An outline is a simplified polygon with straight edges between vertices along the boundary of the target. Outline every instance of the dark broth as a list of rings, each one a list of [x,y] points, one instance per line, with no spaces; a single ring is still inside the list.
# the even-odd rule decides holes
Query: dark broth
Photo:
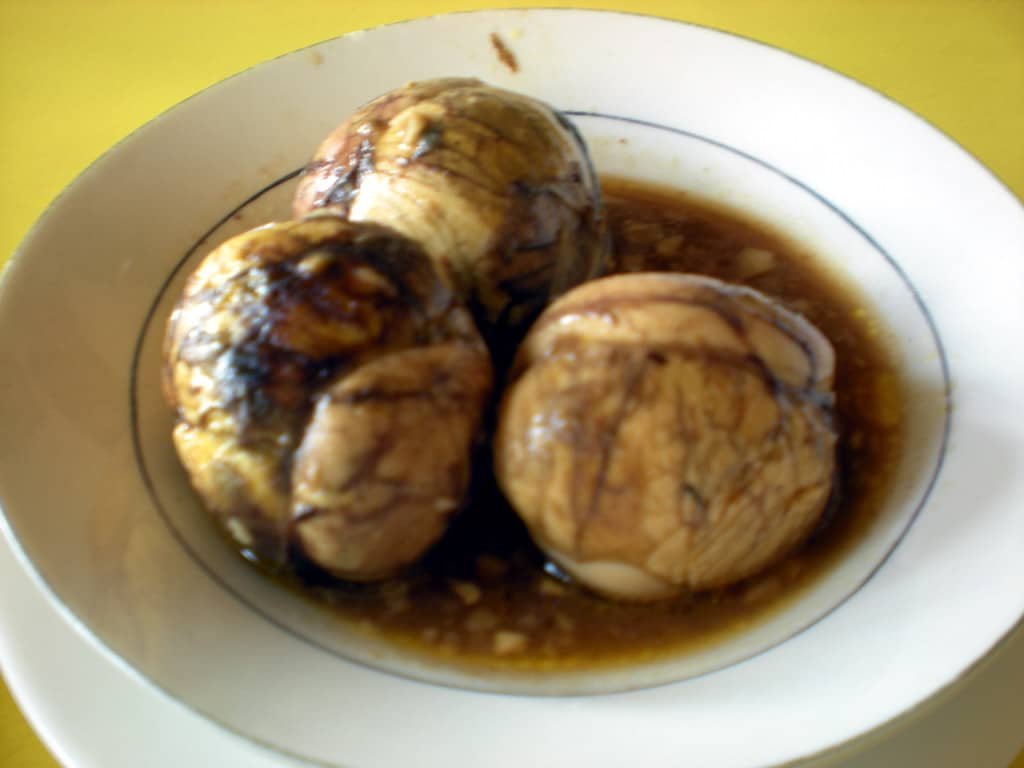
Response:
[[[643,661],[694,648],[763,619],[823,573],[859,538],[882,504],[900,453],[903,387],[879,326],[861,296],[814,259],[800,253],[764,226],[711,207],[671,190],[606,178],[604,188],[618,271],[668,270],[703,273],[756,288],[806,316],[828,336],[836,350],[837,419],[841,433],[839,487],[822,525],[800,551],[758,576],[728,588],[650,604],[622,604],[599,598],[545,570],[546,560],[531,543],[521,523],[494,488],[485,455],[472,502],[441,541],[419,565],[405,575],[374,585],[325,583],[312,574],[298,574],[305,592],[316,596],[368,632],[418,652],[467,666],[513,669],[562,669],[604,666]]]

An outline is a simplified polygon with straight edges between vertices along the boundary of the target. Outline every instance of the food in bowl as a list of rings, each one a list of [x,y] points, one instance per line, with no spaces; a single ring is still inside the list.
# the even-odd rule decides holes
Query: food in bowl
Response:
[[[543,551],[579,582],[600,593],[619,599],[655,599],[727,585],[759,572],[804,540],[819,520],[830,495],[835,467],[835,433],[832,422],[833,349],[825,337],[806,320],[752,289],[697,275],[654,272],[602,278],[574,289],[548,307],[523,341],[502,401],[494,444],[497,481]]]
[[[455,284],[477,318],[485,335],[500,346],[514,338],[551,298],[584,281],[604,273],[608,259],[608,244],[599,185],[584,142],[572,124],[554,109],[534,99],[470,79],[449,78],[413,83],[381,96],[355,112],[324,140],[306,169],[295,198],[294,211],[298,216],[327,207],[354,221],[369,221],[389,226],[419,242]]]
[[[239,396],[230,364],[212,365],[229,344],[178,354],[194,329],[220,313],[224,327],[266,316],[264,306],[217,305],[225,285],[240,278],[237,268],[205,267],[204,289],[188,288],[168,332],[168,370],[183,366],[180,382],[169,373],[168,395],[184,422],[194,374],[209,389],[212,412],[229,429],[195,442],[176,437],[178,451],[202,499],[244,552],[301,592],[331,606],[366,632],[437,659],[509,669],[551,669],[612,664],[678,652],[765,617],[826,569],[871,521],[892,475],[901,435],[899,374],[862,299],[822,266],[765,228],[661,188],[604,178],[600,196],[584,172],[566,198],[593,200],[575,213],[576,235],[529,240],[544,257],[520,247],[522,227],[488,227],[509,235],[514,247],[493,242],[473,256],[445,257],[440,244],[458,245],[456,233],[467,219],[430,214],[413,229],[352,214],[359,194],[408,212],[421,197],[389,198],[415,166],[437,173],[429,158],[444,145],[437,137],[410,144],[417,122],[395,106],[434,103],[443,84],[461,93],[465,80],[415,85],[370,103],[327,141],[300,181],[295,210],[306,218],[269,227],[272,232],[313,226],[371,232],[405,254],[416,285],[399,290],[416,297],[414,316],[438,318],[424,307],[440,300],[445,320],[416,325],[403,301],[390,306],[393,314],[364,313],[374,339],[352,354],[334,349],[321,358],[323,373],[291,363],[273,375],[246,376]],[[713,294],[707,310],[732,303],[760,340],[782,333],[778,354],[753,346],[749,368],[766,375],[759,381],[719,372],[729,419],[754,402],[758,414],[785,411],[779,434],[807,442],[780,446],[771,470],[746,461],[717,463],[710,474],[682,484],[684,497],[727,512],[729,495],[747,506],[744,534],[695,569],[683,558],[647,573],[630,551],[623,561],[647,578],[636,589],[590,576],[584,564],[593,554],[575,542],[551,540],[532,523],[534,503],[517,499],[518,468],[502,463],[503,442],[516,443],[511,424],[546,418],[547,393],[524,397],[516,419],[507,405],[499,420],[497,471],[521,517],[500,493],[477,435],[492,436],[494,408],[507,381],[506,403],[513,401],[531,364],[499,376],[536,312],[607,284],[588,282],[603,273],[674,273],[658,280]],[[230,410],[246,397],[271,403],[274,416],[290,426],[280,446],[269,439],[254,451],[244,420]],[[783,480],[768,490],[778,498],[807,491],[797,506],[760,519],[748,482],[778,470]],[[695,445],[727,446],[732,436],[709,407]],[[532,267],[502,286],[516,285],[515,292],[490,291],[495,264]],[[696,361],[671,363],[663,351],[652,351],[683,379],[714,369]],[[233,247],[245,264],[258,262],[277,246]],[[355,137],[385,136],[406,118],[405,139],[353,144]],[[617,512],[628,542],[648,516]],[[585,269],[576,274],[561,260],[586,242]],[[411,361],[423,354],[427,373],[448,376],[440,394]],[[640,325],[656,324],[649,301],[628,309]],[[371,284],[378,256],[368,250],[356,260]],[[783,523],[764,540],[751,529],[773,518]],[[363,398],[381,380],[395,386],[388,397]],[[647,285],[648,275],[607,278],[616,285]],[[609,385],[623,384],[613,363],[597,372]],[[390,342],[392,329],[419,328],[413,340]],[[541,505],[578,490],[567,480]],[[696,401],[715,402],[715,387],[702,384]],[[579,142],[568,149],[579,169],[587,151]],[[311,266],[306,293],[323,285]],[[370,461],[388,472],[349,471]],[[727,488],[719,502],[703,483]],[[437,188],[428,209],[444,212]],[[559,315],[558,326],[576,324],[571,312]],[[292,260],[301,265],[310,254],[298,247]],[[729,468],[752,467],[748,476],[733,477]],[[314,303],[311,316],[337,310]],[[608,344],[583,345],[598,357]],[[301,341],[303,322],[286,327]],[[350,300],[348,287],[329,293]],[[402,460],[380,463],[389,450]],[[705,364],[721,353],[701,352]],[[271,329],[252,338],[277,338]],[[529,461],[544,465],[543,451]]]
[[[470,477],[470,462],[492,380],[490,359],[469,315],[416,244],[388,229],[325,214],[261,227],[227,241],[207,255],[191,275],[167,325],[164,394],[175,410],[174,444],[203,502],[239,546],[272,566],[284,566],[297,554],[337,577],[361,581],[384,577],[415,561],[441,536],[453,514],[462,506]]]

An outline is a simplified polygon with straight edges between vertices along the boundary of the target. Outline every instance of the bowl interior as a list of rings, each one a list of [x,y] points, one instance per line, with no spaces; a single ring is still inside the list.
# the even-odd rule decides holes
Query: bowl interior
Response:
[[[871,527],[842,561],[780,610],[710,644],[656,661],[601,668],[534,673],[489,671],[482,673],[423,657],[368,637],[335,614],[270,580],[242,561],[215,531],[190,487],[170,442],[171,416],[160,394],[161,344],[166,320],[192,267],[213,247],[233,235],[262,224],[289,218],[298,168],[246,196],[240,207],[210,213],[217,225],[187,248],[172,267],[140,333],[138,352],[131,371],[137,469],[146,482],[152,504],[199,569],[250,610],[299,641],[327,653],[425,681],[493,692],[547,695],[608,693],[677,681],[719,669],[768,649],[821,619],[857,590],[882,563],[925,501],[941,457],[947,415],[945,404],[948,389],[939,342],[920,298],[897,264],[841,211],[815,192],[758,158],[703,136],[618,115],[589,112],[571,115],[591,148],[598,173],[667,184],[714,204],[773,225],[801,252],[812,254],[859,288],[869,309],[886,320],[891,345],[895,346],[910,388],[906,443],[915,449],[904,456],[884,507]]]

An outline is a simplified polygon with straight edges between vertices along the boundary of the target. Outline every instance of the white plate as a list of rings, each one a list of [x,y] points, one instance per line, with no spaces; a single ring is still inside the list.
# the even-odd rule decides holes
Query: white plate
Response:
[[[1024,434],[1012,415],[1022,411],[1022,360],[1007,349],[1023,329],[1024,213],[1010,194],[957,147],[897,106],[847,80],[778,51],[711,31],[642,17],[571,11],[484,12],[424,20],[333,41],[266,64],[202,93],[133,135],[84,174],[47,212],[14,259],[0,293],[0,404],[5,431],[0,447],[0,496],[11,541],[74,625],[172,697],[230,729],[285,752],[343,765],[544,764],[557,754],[559,765],[675,764],[682,759],[704,766],[774,765],[850,740],[912,707],[957,678],[1016,623],[1024,610],[1024,522],[1018,514],[1024,483],[1016,471]],[[871,580],[823,621],[756,658],[689,682],[614,696],[542,699],[481,694],[412,682],[346,660],[331,646],[327,629],[196,534],[188,500],[158,444],[158,398],[148,383],[149,319],[183,255],[228,212],[303,163],[321,136],[358,102],[410,79],[472,73],[576,112],[602,169],[672,172],[674,181],[759,211],[834,258],[885,307],[909,371],[928,395],[913,403],[914,458],[903,469],[900,497],[861,547],[782,629],[728,659],[740,658],[814,620],[869,576],[895,542],[900,544]],[[513,75],[494,59],[487,36],[499,32],[516,52],[522,68]],[[944,362],[952,376],[953,420],[946,435]],[[247,209],[256,217],[273,193]]]
[[[231,766],[235,768],[286,768],[309,765],[292,761],[226,731],[166,697],[138,677],[126,673],[119,665],[72,629],[15,559],[6,543],[0,539],[0,633],[0,659],[7,684],[34,728],[59,762],[69,768],[180,768],[184,766]]]
[[[179,768],[183,766],[230,766],[234,768],[285,768],[311,765],[289,759],[232,734],[165,697],[148,684],[123,670],[72,629],[14,559],[7,545],[0,540],[0,624],[0,659],[9,685],[31,721],[62,765],[74,768]],[[1021,715],[1024,711],[1024,631],[1019,633],[970,679],[969,685],[927,713],[855,748],[851,757],[846,750],[801,764],[799,768],[877,768],[884,765],[911,768],[1005,768],[1022,744]]]

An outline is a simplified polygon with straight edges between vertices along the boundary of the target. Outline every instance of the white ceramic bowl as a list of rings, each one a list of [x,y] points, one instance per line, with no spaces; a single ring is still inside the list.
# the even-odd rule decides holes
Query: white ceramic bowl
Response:
[[[714,31],[643,17],[580,11],[510,11],[465,14],[405,23],[330,41],[264,64],[201,93],[133,134],[83,174],[50,208],[19,250],[0,287],[0,410],[0,495],[6,532],[22,559],[78,628],[158,688],[225,727],[282,752],[334,765],[652,765],[750,766],[782,763],[848,741],[923,701],[961,675],[1015,625],[1024,610],[1023,479],[1014,471],[1023,447],[1021,360],[1009,346],[1024,327],[1024,213],[1014,197],[952,143],[901,108],[848,80],[784,53]],[[856,282],[885,317],[916,395],[908,414],[910,437],[891,502],[855,550],[782,613],[710,649],[644,667],[550,678],[483,678],[438,667],[359,640],[336,621],[248,569],[215,535],[186,484],[167,437],[170,423],[157,386],[160,329],[188,268],[206,250],[235,232],[288,214],[289,185],[323,135],[358,104],[406,80],[468,74],[539,97],[570,113],[588,140],[600,171],[667,182],[769,222]],[[490,34],[500,34],[520,63],[513,73],[493,55]],[[628,689],[618,695],[563,696]]]

